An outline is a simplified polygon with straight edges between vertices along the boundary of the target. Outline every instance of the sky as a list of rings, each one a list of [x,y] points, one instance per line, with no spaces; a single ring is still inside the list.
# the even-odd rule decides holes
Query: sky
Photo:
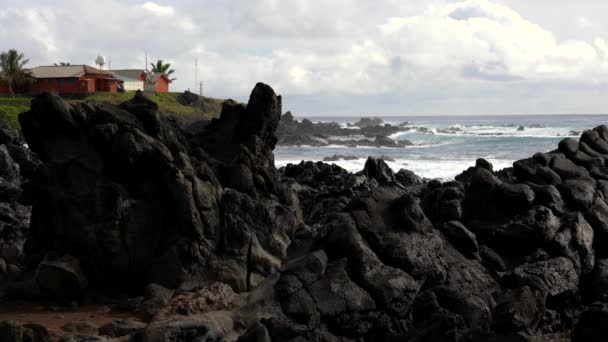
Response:
[[[0,0],[0,51],[15,47],[30,59],[29,66],[48,65],[59,62],[93,65],[98,52],[104,55],[113,68],[144,68],[147,50],[149,63],[159,58],[171,63],[177,79],[171,86],[171,91],[195,90],[195,58],[198,62],[204,95],[246,101],[256,81],[267,83],[283,96],[283,108],[298,116],[547,114],[608,113],[608,2],[604,0],[239,0],[124,1],[111,0]]]

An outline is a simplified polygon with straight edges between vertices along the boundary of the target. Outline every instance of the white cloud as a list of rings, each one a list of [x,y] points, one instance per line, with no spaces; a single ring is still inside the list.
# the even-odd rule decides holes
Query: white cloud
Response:
[[[527,20],[510,8],[484,0],[470,0],[439,6],[431,6],[424,14],[412,17],[391,18],[379,27],[384,36],[383,42],[390,51],[399,55],[413,65],[431,70],[441,71],[447,76],[458,75],[457,70],[465,70],[464,76],[479,77],[496,80],[519,79],[540,80],[548,78],[567,80],[584,76],[600,64],[601,60],[592,44],[584,41],[559,41],[553,33]],[[468,72],[472,64],[476,66],[474,72]]]
[[[361,0],[313,0],[207,1],[203,7],[198,0],[185,0],[175,2],[130,0],[126,5],[124,1],[54,0],[51,7],[43,0],[18,1],[6,0],[9,4],[0,9],[0,39],[5,47],[15,47],[25,52],[34,65],[62,61],[91,64],[98,50],[112,60],[112,67],[143,67],[145,50],[149,51],[149,62],[158,58],[171,61],[178,80],[172,84],[173,91],[194,87],[194,59],[198,56],[200,75],[207,94],[245,100],[252,86],[263,80],[285,96],[285,106],[297,112],[301,108],[309,114],[365,114],[380,108],[390,114],[421,113],[489,113],[521,111],[537,112],[539,102],[550,112],[578,105],[586,111],[603,111],[604,97],[599,95],[608,87],[608,71],[607,16],[595,8],[587,11],[584,3],[575,8],[579,17],[571,15],[573,9],[548,0],[536,0],[533,5],[521,0],[429,0],[422,1],[382,0],[372,2]],[[545,3],[544,20],[531,19],[527,10]],[[563,17],[575,21],[566,35],[562,33]],[[583,17],[592,25],[581,28]],[[546,8],[551,8],[552,16],[546,16]]]
[[[585,16],[579,16],[577,19],[577,24],[580,28],[585,29],[593,27],[593,24],[589,18]]]
[[[175,14],[175,10],[173,7],[169,6],[162,6],[157,4],[153,2],[147,2],[142,5],[143,9],[149,12],[154,15],[159,16],[171,16]]]

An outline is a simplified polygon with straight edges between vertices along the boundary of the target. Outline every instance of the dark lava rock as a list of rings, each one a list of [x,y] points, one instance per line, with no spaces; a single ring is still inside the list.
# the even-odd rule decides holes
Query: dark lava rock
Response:
[[[415,185],[419,185],[423,183],[422,178],[418,176],[413,172],[409,170],[404,169],[400,169],[397,173],[394,174],[395,178],[396,181],[405,187]]]
[[[595,262],[595,268],[589,277],[588,283],[585,289],[586,301],[590,302],[594,302],[596,301],[608,303],[608,293],[606,289],[608,285],[608,259],[602,259]]]
[[[350,160],[356,160],[359,158],[355,156],[343,155],[334,154],[334,155],[326,157],[323,158],[323,161],[327,161]]]
[[[476,238],[475,234],[470,231],[461,223],[457,221],[451,221],[444,223],[441,227],[442,232],[450,242],[466,256],[470,258],[479,258],[479,247]]]
[[[595,194],[595,181],[592,179],[572,179],[566,181],[558,186],[558,188],[565,202],[571,209],[578,210],[585,210],[592,205]]]
[[[565,295],[574,295],[578,290],[578,281],[579,279],[573,264],[568,258],[562,257],[529,264],[525,264],[516,268],[512,272],[505,276],[504,281],[508,284],[516,286],[521,286],[526,285],[535,290],[539,291],[545,295],[551,297],[555,297]]]
[[[560,184],[562,180],[559,174],[558,174],[549,167],[540,163],[532,157],[528,159],[525,159],[514,162],[513,167],[514,174],[518,181],[523,182],[530,182],[535,184],[544,185],[549,184],[553,185]]]
[[[496,332],[500,334],[505,334],[515,332],[528,330],[534,327],[540,317],[541,311],[541,307],[537,301],[537,299],[531,289],[527,285],[513,290],[508,290],[502,294],[497,300],[497,304],[494,313],[494,321]]]
[[[34,280],[42,295],[56,299],[64,300],[77,299],[81,298],[87,285],[87,280],[81,270],[79,260],[71,256],[67,255],[57,258],[49,254],[39,265],[34,276]]]
[[[125,336],[133,334],[146,327],[147,325],[141,322],[126,320],[115,320],[100,327],[99,328],[99,334],[103,336],[113,337],[113,338]]]
[[[28,184],[33,173],[40,163],[36,155],[24,146],[25,142],[18,131],[8,127],[0,121],[0,257],[13,266],[19,267],[24,265],[24,253],[23,248],[29,228],[31,208],[23,190],[24,184]]]
[[[71,321],[62,326],[62,330],[68,332],[76,333],[81,334],[89,334],[93,335],[98,333],[98,327],[93,323],[89,321],[83,320],[76,321]]]
[[[0,341],[5,342],[44,342],[49,341],[51,337],[45,327],[37,324],[26,324],[22,325],[14,321],[5,321],[0,323]]]
[[[87,278],[96,283],[142,284],[154,282],[173,287],[196,275],[227,282],[240,291],[246,291],[250,277],[264,277],[277,270],[285,257],[290,238],[301,225],[298,203],[279,179],[272,155],[281,108],[281,98],[268,86],[260,83],[254,88],[247,107],[226,101],[222,117],[213,121],[200,133],[191,137],[184,135],[176,122],[158,113],[156,105],[140,94],[120,107],[105,104],[87,103],[70,105],[54,95],[45,93],[33,100],[31,110],[19,116],[23,132],[31,148],[39,154],[44,163],[33,176],[34,208],[31,223],[31,235],[26,248],[33,264],[48,250],[61,254],[69,252],[79,259]]]
[[[602,126],[584,133],[580,142],[564,139],[556,150],[515,162],[513,167],[495,173],[491,164],[481,159],[451,182],[423,180],[405,169],[394,173],[382,159],[369,158],[363,171],[355,173],[321,162],[303,162],[276,170],[272,150],[278,142],[331,142],[330,137],[353,133],[337,124],[295,120],[290,113],[280,117],[282,101],[269,86],[257,84],[247,105],[225,100],[221,117],[187,130],[179,121],[161,114],[157,106],[141,93],[120,106],[90,102],[70,105],[51,93],[34,98],[31,109],[20,116],[24,136],[43,163],[38,165],[14,132],[0,129],[0,185],[0,260],[4,260],[9,279],[23,279],[14,287],[37,284],[38,294],[54,300],[87,299],[85,278],[96,290],[123,286],[132,299],[117,298],[115,307],[137,312],[153,323],[113,322],[99,329],[104,336],[129,336],[134,341],[353,341],[531,341],[544,334],[564,335],[573,330],[575,340],[599,339],[606,307],[590,302],[606,301],[608,222],[608,172],[603,164],[608,156],[608,128]],[[402,144],[386,137],[396,128],[371,121],[362,123],[359,132],[367,137],[360,144]],[[0,324],[1,337],[40,331],[10,322]],[[30,221],[28,204],[34,205]]]
[[[186,319],[156,322],[149,324],[146,328],[135,333],[130,339],[140,342],[182,341],[220,341],[224,340],[224,334],[217,322],[207,319],[186,318]]]
[[[297,146],[305,145],[314,146],[340,145],[354,147],[360,146],[379,147],[393,147],[400,148],[413,145],[413,143],[407,140],[392,140],[389,136],[402,130],[401,127],[381,123],[372,119],[368,121],[361,121],[351,127],[355,126],[359,129],[346,128],[342,128],[340,124],[333,122],[320,122],[314,123],[308,119],[304,119],[301,121],[295,120],[290,111],[282,116],[277,131],[278,142],[280,145]],[[355,139],[354,135],[364,135],[365,139]],[[336,137],[342,137],[340,140]]]
[[[491,172],[493,172],[493,165],[488,161],[482,158],[478,158],[476,161],[476,165],[475,166],[476,168],[480,167],[485,169]]]
[[[581,314],[578,322],[571,336],[573,342],[596,342],[605,341],[608,334],[608,307],[604,304],[596,304]]]
[[[377,159],[369,157],[366,162],[362,174],[370,178],[377,180],[379,184],[387,184],[395,181],[393,173],[389,166],[381,159]]]

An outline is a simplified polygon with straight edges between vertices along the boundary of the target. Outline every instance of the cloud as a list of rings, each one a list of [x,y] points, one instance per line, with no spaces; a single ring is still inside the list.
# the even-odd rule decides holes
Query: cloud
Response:
[[[476,77],[494,81],[500,81],[517,79],[538,80],[553,79],[557,81],[566,81],[583,78],[597,72],[602,61],[593,43],[577,40],[559,41],[553,33],[525,19],[518,13],[503,5],[496,4],[486,0],[469,0],[431,8],[424,14],[412,17],[399,17],[390,19],[379,28],[384,34],[384,42],[392,47],[391,52],[398,54],[412,65],[430,70],[441,71],[446,77],[457,75],[451,71],[460,69],[462,77]]]
[[[608,27],[603,24],[608,18],[594,7],[578,6],[574,16],[572,8],[547,0],[538,0],[533,4],[519,0],[432,0],[423,1],[381,0],[371,2],[362,0],[288,1],[208,0],[203,7],[199,1],[187,0],[176,2],[129,0],[107,0],[102,3],[91,0],[31,0],[27,2],[4,0],[9,3],[0,10],[0,39],[4,46],[19,48],[30,58],[32,66],[60,61],[91,64],[99,51],[112,61],[112,67],[144,67],[146,49],[150,62],[160,58],[173,64],[177,79],[172,85],[172,90],[199,89],[194,83],[194,59],[199,61],[199,79],[208,95],[246,100],[251,87],[260,80],[268,83],[285,96],[285,108],[312,114],[366,114],[379,107],[388,114],[425,113],[495,113],[528,112],[548,111],[577,106],[586,110],[603,111],[603,93],[608,87]],[[562,29],[564,18],[569,18],[573,24],[565,35]],[[535,16],[535,9],[543,4],[543,17]],[[583,29],[581,17],[593,24]],[[555,16],[545,16],[547,7]]]
[[[593,27],[593,24],[590,19],[585,16],[579,16],[577,19],[577,24],[580,28],[585,29]]]
[[[175,14],[175,10],[173,7],[169,6],[162,6],[157,4],[153,2],[147,2],[142,5],[143,9],[154,15],[159,16],[172,16]]]

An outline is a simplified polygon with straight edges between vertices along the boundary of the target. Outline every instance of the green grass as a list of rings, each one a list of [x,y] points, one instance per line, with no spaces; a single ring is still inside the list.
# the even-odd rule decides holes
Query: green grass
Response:
[[[0,118],[8,123],[12,127],[19,128],[18,117],[19,114],[28,110],[29,110],[31,98],[25,97],[10,98],[6,98],[0,97]]]
[[[201,97],[195,106],[186,106],[177,102],[177,96],[181,93],[159,93],[151,97],[159,106],[160,113],[169,114],[191,116],[199,116],[208,119],[218,117],[221,111],[223,99]],[[15,98],[0,97],[0,118],[7,122],[12,127],[19,128],[18,114],[29,110],[32,97],[26,96],[19,96]],[[119,104],[130,99],[135,95],[132,91],[127,93],[97,93],[76,99],[67,99],[66,101],[70,103],[76,103],[88,100],[94,100],[98,102],[105,102],[113,104]]]

